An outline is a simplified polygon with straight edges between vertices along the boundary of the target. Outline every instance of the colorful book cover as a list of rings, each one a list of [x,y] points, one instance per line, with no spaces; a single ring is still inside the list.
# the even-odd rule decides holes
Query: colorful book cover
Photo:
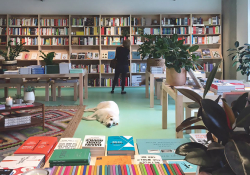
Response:
[[[203,58],[211,58],[210,49],[202,49],[202,52]]]
[[[53,164],[60,163],[73,163],[71,162],[78,163],[89,163],[90,161],[90,149],[86,148],[87,149],[62,149],[54,150],[54,151],[49,161],[49,162]]]
[[[135,151],[133,137],[131,136],[109,136],[108,138],[107,147],[107,151]]]
[[[139,154],[144,154],[151,155],[149,154],[156,155],[160,155],[162,158],[162,160],[174,160],[172,159],[178,160],[182,160],[186,157],[175,154],[175,152],[176,148],[182,144],[189,142],[191,142],[187,139],[137,139],[136,141]]]
[[[140,59],[140,54],[137,52],[132,52],[132,59]]]
[[[99,157],[96,157],[96,161],[95,165],[117,165],[132,164],[131,160],[131,156],[103,156]]]
[[[212,51],[213,58],[221,58],[221,57],[218,51]]]
[[[105,136],[93,135],[85,135],[85,136],[82,146],[84,148],[105,148]]]
[[[80,149],[81,147],[81,142],[82,142],[80,138],[61,138],[57,145],[55,149]]]
[[[193,140],[195,142],[202,144],[206,146],[207,146],[212,142],[208,142],[207,139],[207,134],[205,133],[192,133],[194,134],[189,134],[191,138],[191,140]]]
[[[108,59],[114,59],[115,57],[115,51],[108,51]]]
[[[134,164],[141,164],[139,163],[148,164],[163,164],[163,162],[161,156],[157,155],[135,155],[134,158]]]
[[[184,160],[171,160],[166,162],[169,164],[179,164],[180,167],[185,174],[192,173],[196,173],[197,169],[197,165],[190,164],[190,163]]]

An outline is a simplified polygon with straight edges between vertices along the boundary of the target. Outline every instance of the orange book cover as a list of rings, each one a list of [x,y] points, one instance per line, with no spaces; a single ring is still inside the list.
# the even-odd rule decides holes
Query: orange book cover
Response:
[[[99,157],[96,157],[96,161],[95,165],[121,165],[132,164],[131,160],[131,156],[103,156]]]

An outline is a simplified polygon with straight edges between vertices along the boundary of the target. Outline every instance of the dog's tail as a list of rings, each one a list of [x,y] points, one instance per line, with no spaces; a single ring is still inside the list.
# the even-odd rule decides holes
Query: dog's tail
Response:
[[[96,107],[94,108],[90,108],[83,111],[85,112],[95,112],[97,108]]]
[[[94,118],[82,117],[82,120],[92,121],[97,119],[95,118]]]

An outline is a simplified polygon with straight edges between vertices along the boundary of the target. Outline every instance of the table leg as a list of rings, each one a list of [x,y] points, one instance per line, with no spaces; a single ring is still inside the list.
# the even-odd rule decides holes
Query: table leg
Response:
[[[83,73],[79,73],[79,105],[82,106],[83,104]]]
[[[61,97],[61,86],[58,86],[58,97]]]
[[[150,107],[153,108],[154,106],[154,74],[150,74]]]
[[[5,98],[8,98],[8,87],[4,87],[4,90]]]
[[[17,88],[17,94],[21,95],[21,85],[18,85]]]
[[[43,119],[43,132],[45,129],[45,107],[44,103],[42,107]]]
[[[162,129],[167,129],[167,119],[168,103],[168,94],[162,87]]]
[[[145,76],[145,80],[146,94],[146,98],[150,97],[149,96],[149,79],[148,81],[149,77],[149,74],[147,70],[146,71]]]
[[[85,95],[85,99],[88,99],[88,74],[85,74],[84,79],[84,87]]]
[[[186,102],[184,106],[185,106],[185,119],[192,117],[191,116],[191,108],[188,108],[188,104]],[[186,133],[189,134],[191,133],[191,130],[186,130]]]
[[[46,84],[45,87],[45,101],[49,101],[49,84]]]
[[[183,95],[178,95],[176,96],[175,105],[175,114],[176,124],[176,128],[183,122],[184,118],[184,112],[183,99]],[[183,132],[181,131],[177,133],[176,131],[176,138],[183,138]]]

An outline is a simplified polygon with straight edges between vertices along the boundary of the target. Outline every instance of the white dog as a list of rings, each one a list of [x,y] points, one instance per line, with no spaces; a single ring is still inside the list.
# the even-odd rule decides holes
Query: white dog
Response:
[[[83,117],[84,120],[96,120],[104,124],[105,126],[110,127],[114,125],[118,125],[119,121],[119,109],[117,104],[113,101],[103,101],[96,106],[98,107],[92,108],[85,110],[87,112],[94,112],[93,114],[87,117]]]

